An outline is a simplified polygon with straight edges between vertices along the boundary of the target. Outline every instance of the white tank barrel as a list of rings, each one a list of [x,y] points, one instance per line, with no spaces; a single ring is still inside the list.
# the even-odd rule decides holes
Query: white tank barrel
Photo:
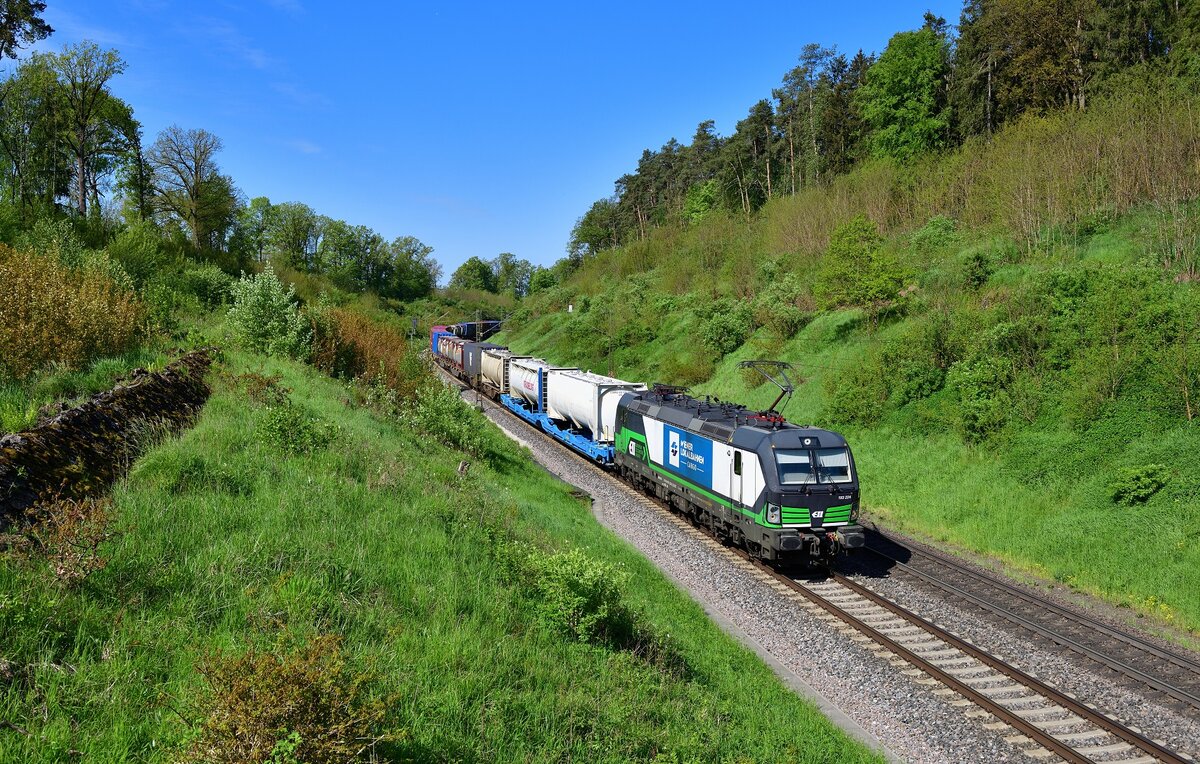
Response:
[[[509,395],[524,400],[534,408],[538,408],[539,381],[538,377],[541,369],[550,367],[548,363],[542,359],[532,358],[511,361],[509,368]]]
[[[517,355],[504,348],[495,348],[484,351],[482,361],[482,377],[488,382],[503,393],[508,394],[507,379],[511,362],[518,359],[528,358],[528,356]]]
[[[547,372],[547,413],[549,417],[571,425],[577,429],[585,429],[591,432],[595,442],[612,442],[615,438],[615,423],[617,403],[626,392],[646,391],[647,387],[641,383],[632,383],[605,376],[577,370],[552,369]]]
[[[447,338],[446,356],[455,364],[461,367],[463,362],[463,347],[466,341],[459,338]]]
[[[511,354],[508,350],[488,350],[483,353],[482,364],[482,376],[484,380],[499,389],[503,390],[504,376],[504,364]]]

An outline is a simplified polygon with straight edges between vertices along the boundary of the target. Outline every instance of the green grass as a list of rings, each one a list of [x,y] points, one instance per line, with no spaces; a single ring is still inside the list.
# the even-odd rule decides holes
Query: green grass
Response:
[[[464,480],[455,472],[462,454],[352,404],[347,387],[293,363],[230,352],[215,392],[194,429],[159,445],[141,459],[113,495],[121,536],[106,549],[111,561],[76,590],[55,585],[43,564],[9,558],[0,563],[0,654],[17,676],[0,682],[0,716],[29,733],[0,727],[0,761],[166,761],[175,757],[191,732],[177,714],[204,686],[195,662],[211,650],[271,649],[281,635],[341,634],[352,663],[376,671],[375,693],[394,697],[385,724],[408,735],[388,753],[394,761],[878,761],[784,687],[759,660],[722,633],[644,558],[597,524],[586,506],[494,429],[488,429],[491,458],[475,462]],[[673,673],[620,649],[571,641],[540,625],[529,587],[506,578],[495,563],[496,533],[532,549],[578,548],[631,574],[623,597],[655,634],[668,635],[687,670]],[[334,443],[308,454],[286,455],[260,432],[266,415],[227,380],[246,371],[280,375],[293,400],[337,429]]]
[[[40,410],[45,406],[62,401],[70,403],[111,388],[118,378],[139,367],[157,369],[166,364],[166,356],[154,348],[136,348],[122,356],[98,359],[82,369],[53,369],[28,381],[22,382],[0,380],[0,434],[22,431],[33,426]]]

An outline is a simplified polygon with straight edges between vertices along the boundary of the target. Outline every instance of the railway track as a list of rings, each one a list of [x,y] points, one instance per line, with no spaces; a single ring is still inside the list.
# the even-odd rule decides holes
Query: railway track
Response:
[[[987,574],[939,552],[902,545],[877,531],[869,540],[867,551],[885,564],[890,572],[898,572],[921,584],[981,610],[994,619],[1001,620],[1081,656],[1099,667],[1158,695],[1178,712],[1200,714],[1200,663],[1094,618],[1035,595],[1019,586]],[[907,562],[898,558],[909,556]]]
[[[977,706],[966,714],[979,718],[985,728],[1002,736],[1034,758],[1059,759],[1076,764],[1194,764],[1193,760],[1075,698],[1061,692],[841,574],[807,578],[785,573],[750,557],[744,551],[725,545],[696,527],[661,502],[621,482],[593,462],[576,455],[564,445],[542,433],[538,434],[621,487],[630,499],[661,516],[736,565],[749,567],[755,576],[818,617],[837,623],[857,642],[874,642],[873,652],[882,659],[911,667],[907,672],[938,695],[962,697],[961,703]],[[520,420],[497,405],[494,409],[512,421]],[[446,377],[465,390],[471,390],[458,380]]]

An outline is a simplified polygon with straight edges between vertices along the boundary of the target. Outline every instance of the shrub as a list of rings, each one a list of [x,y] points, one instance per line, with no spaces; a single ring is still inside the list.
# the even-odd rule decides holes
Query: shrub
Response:
[[[726,355],[740,347],[755,329],[753,308],[747,302],[723,299],[698,310],[697,313],[703,321],[700,327],[700,340],[703,346],[719,357]]]
[[[259,430],[264,441],[270,445],[288,454],[307,454],[327,447],[336,437],[338,433],[337,426],[319,417],[302,406],[284,398],[282,400],[269,404]]]
[[[180,278],[180,286],[181,290],[193,296],[206,308],[211,310],[228,303],[231,297],[232,288],[234,279],[216,266],[210,264],[192,267],[185,270]]]
[[[247,348],[274,355],[285,355],[300,359],[307,358],[310,352],[311,330],[294,301],[295,288],[286,289],[274,273],[268,270],[256,275],[244,275],[231,286],[233,303],[228,312],[230,325],[236,338]]]
[[[15,242],[15,249],[40,253],[58,261],[69,268],[81,268],[87,258],[87,251],[70,220],[64,218],[59,220],[39,219],[29,230],[22,232]]]
[[[1114,502],[1130,506],[1146,502],[1168,483],[1169,472],[1166,466],[1159,464],[1152,464],[1134,468],[1120,469],[1119,476],[1109,483],[1110,496]]]
[[[401,420],[418,430],[435,438],[447,446],[460,449],[478,457],[488,456],[487,442],[482,434],[485,426],[480,417],[463,402],[457,391],[436,382],[431,382],[418,389],[412,400],[402,409]]]
[[[958,424],[960,432],[967,441],[978,442],[1002,428],[1007,422],[1012,406],[1006,388],[1011,379],[1011,364],[1002,358],[987,356],[971,360],[957,362],[948,371],[946,385],[957,394],[959,407]]]
[[[877,226],[864,215],[859,215],[833,231],[815,289],[816,295],[824,307],[855,306],[867,308],[873,325],[881,312],[899,298],[905,277],[905,273],[893,256],[885,250]]]
[[[767,327],[781,339],[789,339],[812,319],[816,308],[815,303],[811,295],[795,273],[789,273],[781,278],[772,273],[766,280],[766,284],[754,301],[754,314],[756,323]]]
[[[959,259],[960,277],[963,288],[969,291],[977,291],[984,286],[994,273],[995,267],[990,253],[980,248],[974,248],[964,253]]]
[[[109,254],[129,275],[137,286],[141,287],[153,278],[160,275],[169,258],[162,248],[162,240],[157,230],[149,224],[139,224],[128,227],[114,238],[107,248]]]
[[[877,360],[857,365],[844,375],[831,375],[826,378],[825,386],[828,403],[828,415],[834,422],[851,424],[870,425],[877,423],[884,415],[889,397],[889,391],[886,379]]]
[[[55,579],[64,586],[76,586],[92,574],[105,568],[109,559],[101,554],[100,547],[114,537],[111,501],[106,498],[85,498],[78,500],[60,500],[36,506],[30,513],[36,520],[27,533],[32,545],[25,550],[44,557]]]
[[[910,240],[914,249],[927,256],[935,254],[958,241],[958,222],[952,218],[942,215],[935,215],[921,228],[911,234]]]
[[[396,401],[405,401],[414,398],[418,389],[431,381],[427,366],[421,361],[418,352],[410,351],[405,333],[352,310],[327,308],[313,313],[313,339],[312,362],[320,370],[333,376],[359,380],[369,384],[377,380],[395,392]]]
[[[629,575],[617,566],[593,559],[580,549],[546,555],[539,552],[530,553],[525,565],[526,571],[536,590],[539,600],[537,606],[538,618],[547,628],[578,641],[595,643],[609,641],[624,642],[633,627],[632,615],[622,601],[622,588]]]
[[[350,669],[342,652],[340,637],[320,636],[290,651],[250,651],[234,657],[218,653],[206,655],[196,666],[206,683],[204,694],[194,703],[193,718],[199,718],[197,734],[184,754],[183,761],[210,764],[296,761],[308,764],[342,764],[346,762],[374,760],[375,747],[383,741],[399,739],[402,735],[382,731],[387,704],[369,692],[374,676]]]
[[[27,251],[17,251],[0,244],[0,374],[22,379],[53,362],[73,369],[98,356],[117,354],[131,347],[139,335],[145,309],[131,290],[121,286],[107,273],[95,267],[71,268],[51,257]]]

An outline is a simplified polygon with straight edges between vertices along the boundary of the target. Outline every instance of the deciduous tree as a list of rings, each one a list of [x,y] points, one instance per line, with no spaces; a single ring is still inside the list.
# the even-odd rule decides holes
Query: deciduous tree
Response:
[[[903,160],[945,146],[950,121],[945,89],[945,80],[948,70],[949,41],[928,24],[922,30],[899,33],[893,36],[884,52],[866,73],[866,80],[858,92],[858,102],[862,115],[870,127],[872,152],[878,156],[889,156]]]
[[[496,286],[494,273],[490,264],[476,256],[472,256],[456,269],[449,280],[449,287],[456,289],[477,290],[496,293]]]
[[[175,220],[185,228],[194,247],[201,252],[221,249],[235,219],[238,206],[237,192],[229,178],[220,174],[215,156],[223,146],[218,137],[202,129],[183,129],[174,125],[160,133],[147,155],[148,161],[153,170],[156,211]]]
[[[63,94],[63,136],[75,159],[75,205],[80,216],[86,216],[89,191],[94,187],[97,170],[93,160],[118,152],[128,138],[133,122],[130,107],[114,97],[107,90],[108,81],[125,70],[126,65],[115,50],[101,50],[95,43],[85,42],[65,47],[62,53],[51,55],[47,60],[58,78]]]

